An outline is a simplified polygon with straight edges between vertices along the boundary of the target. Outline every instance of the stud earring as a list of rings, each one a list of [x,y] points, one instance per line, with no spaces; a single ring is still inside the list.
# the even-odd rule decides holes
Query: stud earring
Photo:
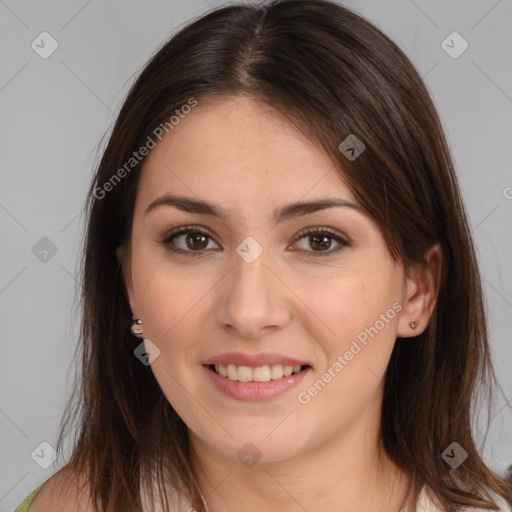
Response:
[[[413,329],[415,329],[418,325],[418,321],[411,321],[409,324],[409,326]]]
[[[142,338],[143,331],[141,327],[140,327],[142,323],[140,319],[133,319],[131,327],[131,333],[135,336],[139,338]]]

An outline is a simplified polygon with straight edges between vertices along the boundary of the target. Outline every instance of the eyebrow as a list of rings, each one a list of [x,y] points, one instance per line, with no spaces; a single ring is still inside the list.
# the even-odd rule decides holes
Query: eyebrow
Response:
[[[170,195],[165,195],[156,199],[148,206],[144,212],[144,216],[161,207],[173,207],[186,212],[212,216],[224,219],[229,217],[229,213],[219,206],[204,201],[182,196]],[[355,203],[341,199],[322,198],[305,202],[298,202],[289,204],[274,210],[274,218],[277,223],[296,217],[302,216],[326,209],[336,207],[346,207],[359,211],[363,210],[361,206]]]

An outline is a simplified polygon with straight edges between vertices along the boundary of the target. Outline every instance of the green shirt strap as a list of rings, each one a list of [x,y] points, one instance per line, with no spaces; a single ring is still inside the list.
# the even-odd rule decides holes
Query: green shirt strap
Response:
[[[14,512],[27,512],[28,509],[30,505],[34,500],[36,496],[43,486],[45,484],[42,484],[34,490],[30,495],[26,497],[24,501],[16,508]]]

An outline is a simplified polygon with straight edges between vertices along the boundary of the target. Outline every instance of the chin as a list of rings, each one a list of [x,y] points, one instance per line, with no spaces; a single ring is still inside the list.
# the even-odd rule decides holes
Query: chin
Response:
[[[226,424],[225,428],[233,437],[225,432],[222,438],[211,437],[211,431],[200,436],[202,442],[225,458],[240,462],[248,467],[258,464],[272,463],[283,461],[300,454],[303,450],[303,444],[297,435],[293,435],[284,428],[278,433],[271,430],[280,423],[275,421],[271,427],[267,423],[261,428],[256,428],[253,421],[252,428],[238,430],[232,429]],[[248,436],[248,432],[254,433]]]

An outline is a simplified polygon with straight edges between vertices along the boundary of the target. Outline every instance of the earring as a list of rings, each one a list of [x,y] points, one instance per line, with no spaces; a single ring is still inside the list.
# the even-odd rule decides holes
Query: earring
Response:
[[[409,324],[409,326],[413,329],[415,329],[418,325],[418,321],[411,321]]]
[[[141,319],[133,319],[131,327],[131,333],[135,336],[139,338],[142,338],[143,331],[141,327]]]

